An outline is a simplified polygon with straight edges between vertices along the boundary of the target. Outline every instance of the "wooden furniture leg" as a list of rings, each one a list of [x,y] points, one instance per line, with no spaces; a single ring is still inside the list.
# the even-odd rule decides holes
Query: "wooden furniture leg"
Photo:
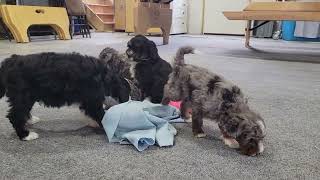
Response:
[[[3,29],[5,38],[9,38],[8,39],[11,43],[12,35],[10,33],[9,29],[7,28],[1,17],[0,18],[0,25],[2,28]]]
[[[246,48],[250,48],[250,42],[249,44],[250,38],[250,33],[251,23],[252,23],[250,19],[249,21],[248,19],[247,24],[245,31],[245,40],[246,38],[245,42],[245,46]],[[249,5],[252,1],[253,0],[249,0]]]
[[[163,41],[163,45],[165,45],[169,43],[170,29],[171,28],[167,29],[169,28],[163,28],[162,26],[161,31],[162,29]]]
[[[250,48],[250,42],[249,44],[250,38],[250,30],[252,21],[250,19],[249,21],[248,19],[247,24],[245,31],[245,47]]]

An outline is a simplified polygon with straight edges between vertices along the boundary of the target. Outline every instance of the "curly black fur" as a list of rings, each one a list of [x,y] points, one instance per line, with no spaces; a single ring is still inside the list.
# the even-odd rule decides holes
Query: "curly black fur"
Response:
[[[171,65],[160,57],[155,43],[153,41],[149,40],[144,36],[140,35],[137,35],[130,40],[127,44],[128,48],[126,52],[129,58],[131,58],[137,63],[134,68],[134,76],[138,83],[138,85],[142,92],[143,99],[149,97],[150,97],[151,102],[156,103],[161,103],[163,96],[163,91],[164,87],[168,80],[169,75],[172,71]]]
[[[0,98],[2,98],[5,94],[6,90],[4,85],[1,80],[1,76],[2,74],[0,70]]]
[[[128,101],[130,89],[126,80],[111,72],[108,66],[100,60],[96,58],[82,55],[75,53],[66,54],[60,53],[41,53],[22,56],[17,55],[13,55],[2,62],[0,70],[1,75],[0,82],[0,92],[1,97],[6,94],[10,108],[7,116],[16,131],[19,138],[24,140],[30,134],[25,125],[26,120],[30,118],[30,112],[35,102],[39,102],[48,107],[60,107],[65,105],[78,104],[80,109],[87,115],[96,121],[101,125],[101,121],[104,114],[103,103],[105,96],[111,96],[117,98],[122,102]]]

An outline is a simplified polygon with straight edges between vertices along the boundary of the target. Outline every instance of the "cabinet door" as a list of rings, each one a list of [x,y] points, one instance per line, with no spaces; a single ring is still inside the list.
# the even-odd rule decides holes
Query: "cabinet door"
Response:
[[[176,34],[187,33],[187,13],[188,5],[187,0],[174,0],[171,4],[171,8],[173,12],[172,17],[172,24],[170,34]]]
[[[187,27],[186,22],[187,22],[186,18],[182,17],[178,18],[175,18],[172,22],[172,24],[170,34],[178,34],[187,33]]]
[[[115,12],[115,29],[118,30],[125,30],[126,19],[125,14],[126,16],[126,4],[125,0],[116,0],[115,2],[114,0]]]
[[[233,21],[226,19],[222,13],[224,11],[240,11],[244,9],[249,3],[249,1],[247,0],[205,0],[204,17],[204,33],[223,34],[244,34],[245,26],[245,21]]]
[[[172,8],[173,12],[172,14],[173,18],[180,18],[187,17],[187,8]]]
[[[171,8],[175,9],[173,8],[178,8],[182,9],[187,8],[188,4],[188,1],[186,0],[175,0],[170,4],[171,6]]]

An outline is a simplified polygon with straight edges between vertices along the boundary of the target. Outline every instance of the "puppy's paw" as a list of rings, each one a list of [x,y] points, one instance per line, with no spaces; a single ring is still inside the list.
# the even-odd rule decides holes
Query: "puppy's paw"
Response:
[[[39,138],[39,135],[37,133],[33,132],[29,132],[29,135],[23,138],[22,140],[25,141],[29,141],[34,140]]]
[[[262,142],[260,142],[258,143],[259,151],[258,153],[261,154],[263,151],[264,153],[264,146]]]
[[[190,123],[192,123],[192,117],[188,118],[184,118],[185,122]]]
[[[223,140],[224,144],[231,148],[236,149],[240,148],[239,147],[239,143],[234,139],[230,138],[223,138]]]
[[[90,120],[87,125],[88,127],[95,128],[99,128],[100,127],[99,124],[95,121],[94,120]]]
[[[32,117],[27,121],[27,124],[32,125],[33,125],[41,121],[39,117],[34,116],[30,116]]]
[[[151,97],[147,97],[143,100],[146,101],[152,102],[151,101]]]
[[[200,134],[196,134],[195,137],[198,138],[202,138],[206,137],[206,134],[202,133],[198,133]]]
[[[222,141],[224,140],[224,136],[222,134],[219,138],[219,140],[223,140]]]
[[[186,114],[183,114],[182,118],[187,122],[192,122],[192,113],[186,112],[184,113]]]

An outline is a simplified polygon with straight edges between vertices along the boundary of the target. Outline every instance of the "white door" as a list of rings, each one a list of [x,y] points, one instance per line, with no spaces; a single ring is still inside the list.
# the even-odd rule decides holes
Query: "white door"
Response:
[[[245,25],[245,21],[233,21],[226,19],[222,13],[224,11],[240,11],[244,9],[249,3],[249,1],[247,0],[205,0],[204,17],[204,33],[223,34],[244,34]]]

